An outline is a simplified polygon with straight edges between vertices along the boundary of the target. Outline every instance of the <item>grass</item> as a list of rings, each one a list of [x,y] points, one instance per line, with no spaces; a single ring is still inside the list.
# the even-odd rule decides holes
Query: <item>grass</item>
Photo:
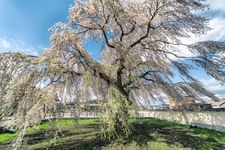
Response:
[[[132,119],[131,122],[133,126],[133,130],[132,135],[125,139],[115,140],[114,141],[104,140],[97,136],[100,130],[99,127],[99,123],[97,119],[81,119],[77,125],[74,120],[70,119],[54,120],[49,122],[45,122],[37,127],[33,127],[29,129],[24,141],[24,145],[23,149],[59,149],[96,150],[100,149],[109,150],[121,150],[125,149],[130,150],[142,149],[165,150],[178,150],[201,149],[205,150],[221,149],[225,149],[225,133],[219,132],[212,130],[205,129],[199,128],[192,128],[188,126],[160,120],[156,119],[147,118],[143,119]],[[5,146],[17,135],[5,133],[0,135],[0,149],[6,149],[9,147]],[[57,135],[57,138],[54,136]]]
[[[16,134],[6,133],[2,133],[4,134],[0,134],[0,144],[5,144],[11,142],[16,136]]]

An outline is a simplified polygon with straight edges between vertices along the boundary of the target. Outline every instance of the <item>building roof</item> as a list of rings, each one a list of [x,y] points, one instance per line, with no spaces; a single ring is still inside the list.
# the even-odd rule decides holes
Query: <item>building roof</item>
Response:
[[[225,105],[225,100],[221,100],[217,102],[217,101],[216,101],[211,100],[207,102],[213,105],[211,106],[218,107],[219,107],[223,105],[224,103]]]
[[[218,106],[223,106],[221,105],[225,104],[225,99],[224,101]]]

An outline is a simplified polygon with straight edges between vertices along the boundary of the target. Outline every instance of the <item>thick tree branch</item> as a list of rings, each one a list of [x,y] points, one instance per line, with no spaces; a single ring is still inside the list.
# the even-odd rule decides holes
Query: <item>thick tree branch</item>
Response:
[[[140,38],[128,47],[130,48],[128,49],[132,48],[138,44],[142,42],[141,41],[148,37],[149,33],[150,33],[150,29],[154,29],[154,27],[151,27],[151,20],[148,22],[146,34]]]
[[[107,34],[107,30],[106,32],[104,25],[102,28],[101,26],[101,30],[103,34],[105,41],[108,47],[113,48],[115,48],[115,46],[111,45],[109,42],[109,40]]]

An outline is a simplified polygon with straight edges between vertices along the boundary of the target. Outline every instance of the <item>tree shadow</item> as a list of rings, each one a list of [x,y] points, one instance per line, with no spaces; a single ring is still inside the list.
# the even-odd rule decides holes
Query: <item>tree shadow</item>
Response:
[[[62,143],[50,146],[49,149],[58,149],[75,150],[99,150],[103,147],[109,144],[110,142],[106,140],[102,140],[99,138],[95,138],[97,139],[87,140],[79,140],[70,142]]]
[[[221,149],[225,149],[225,143],[223,143],[219,141],[214,136],[210,137],[211,134],[217,134],[216,137],[225,136],[225,134],[220,132],[203,129],[199,128],[193,129],[191,129],[191,127],[187,125],[178,125],[175,123],[159,120],[151,121],[151,118],[150,121],[144,120],[140,122],[142,123],[133,123],[133,133],[124,141],[127,143],[131,143],[134,141],[140,146],[147,146],[149,141],[157,141],[160,139],[165,143],[174,145],[179,144],[186,148],[197,149],[206,148]],[[199,135],[204,132],[204,135],[208,132],[208,136],[202,136]]]
[[[59,140],[55,143],[47,145],[47,147],[43,147],[46,149],[58,149],[94,150],[98,150],[113,143],[116,143],[124,145],[128,144],[135,143],[140,147],[148,147],[149,142],[161,142],[177,146],[183,146],[184,148],[197,149],[225,149],[225,134],[220,132],[215,131],[206,129],[191,127],[187,125],[182,125],[166,121],[155,119],[140,119],[132,123],[133,128],[130,136],[121,140],[114,141],[110,141],[106,139],[101,139],[97,134],[99,131],[99,124],[89,124],[81,125],[79,130],[75,131],[68,129],[62,130],[59,134]],[[30,145],[46,142],[46,140],[54,138],[54,130],[48,130],[47,133],[42,131],[27,135],[27,144]],[[42,147],[35,149],[43,149]],[[220,138],[224,140],[219,140]]]
[[[75,150],[73,149],[80,150],[90,150],[94,149],[96,150],[101,149],[102,146],[107,146],[110,142],[107,140],[101,139],[99,135],[98,137],[97,134],[99,130],[99,124],[84,124],[86,125],[81,125],[80,128],[69,129],[63,130],[62,131],[58,133],[58,138],[57,142],[50,144],[46,147],[45,146],[44,149],[63,149],[70,150],[68,149]],[[24,144],[33,145],[48,141],[49,141],[54,138],[55,138],[55,134],[56,130],[52,129],[50,130],[41,130],[41,131],[26,135],[26,139]],[[40,150],[44,147],[40,147],[41,148],[35,148],[36,150],[40,149]],[[60,140],[64,138],[66,139],[64,140]]]

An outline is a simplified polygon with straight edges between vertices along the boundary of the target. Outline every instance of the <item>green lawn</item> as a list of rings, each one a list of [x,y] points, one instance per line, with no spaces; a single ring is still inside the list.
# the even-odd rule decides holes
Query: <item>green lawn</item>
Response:
[[[97,119],[81,119],[78,125],[73,120],[69,119],[64,119],[56,121],[48,122],[42,124],[37,127],[34,127],[29,129],[24,141],[26,143],[22,149],[73,149],[77,150],[81,149],[86,150],[90,149],[95,150],[101,149],[108,150],[125,150],[123,149],[132,150],[140,150],[144,149],[163,150],[201,149],[205,150],[209,149],[217,149],[221,150],[225,149],[225,133],[199,128],[191,128],[186,125],[182,125],[166,121],[155,119],[145,118],[147,119],[130,120],[133,125],[133,134],[126,139],[122,139],[114,141],[104,140],[100,139],[97,133],[99,133],[99,123]],[[9,149],[8,145],[11,140],[17,135],[15,134],[3,133],[5,134],[0,134],[0,149]],[[58,138],[54,138],[57,133]],[[58,133],[54,132],[58,129]]]

